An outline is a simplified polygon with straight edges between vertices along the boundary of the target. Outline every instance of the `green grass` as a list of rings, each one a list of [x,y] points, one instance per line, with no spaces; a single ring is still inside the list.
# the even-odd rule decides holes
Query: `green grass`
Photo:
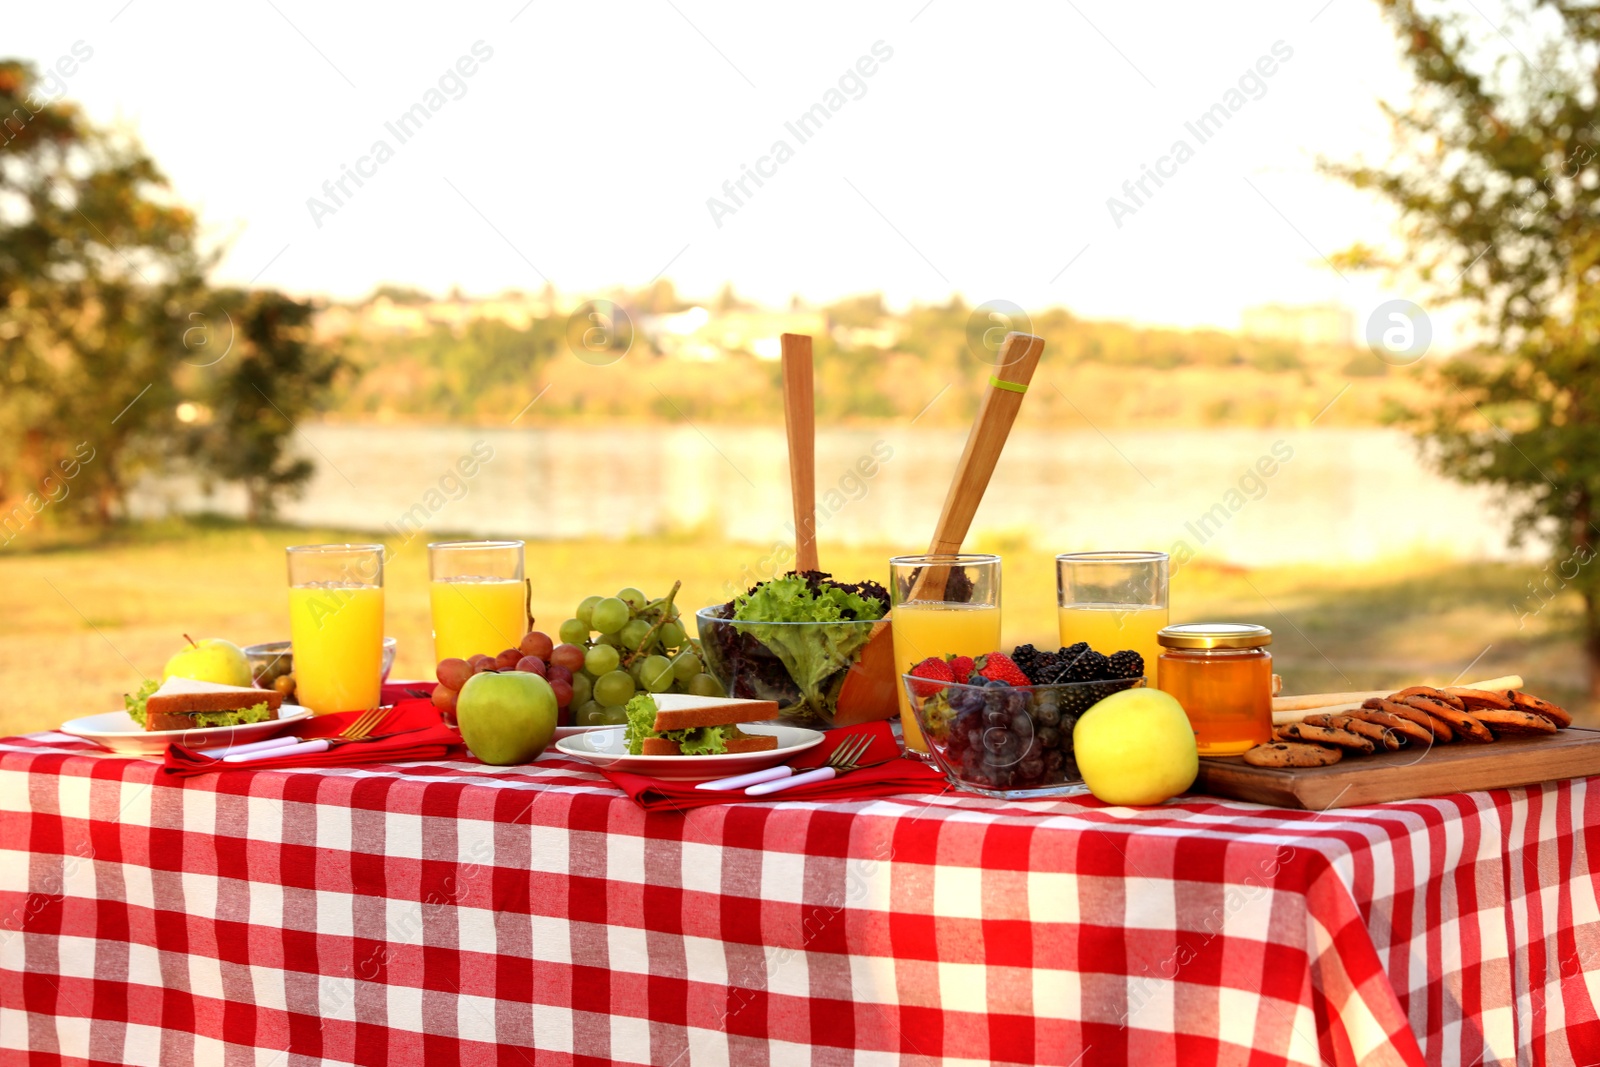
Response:
[[[183,644],[183,635],[222,637],[244,644],[288,637],[283,547],[299,543],[369,539],[346,531],[244,526],[219,520],[128,526],[103,537],[84,534],[19,542],[0,553],[0,585],[9,595],[0,623],[0,735],[44,729],[72,717],[114,709],[143,676],[157,676],[166,658]],[[1274,629],[1276,665],[1290,692],[1362,689],[1521,673],[1532,690],[1566,703],[1588,723],[1600,725],[1600,709],[1583,708],[1584,674],[1577,639],[1575,598],[1559,598],[1538,614],[1520,620],[1517,605],[1535,568],[1418,559],[1371,566],[1236,568],[1191,564],[1174,577],[1171,615],[1176,622],[1216,619],[1260,622]],[[742,574],[758,569],[772,546],[727,544],[704,536],[627,542],[563,541],[530,543],[527,556],[537,619],[552,633],[583,596],[635,585],[656,596],[681,578],[680,605],[690,609],[726,600]],[[388,632],[400,641],[395,678],[432,675],[425,544],[392,542],[386,574]],[[1005,552],[1005,641],[1055,644],[1054,563],[1048,552],[1015,539],[976,547]],[[887,557],[904,547],[848,547],[822,544],[824,566],[844,578],[884,577]]]

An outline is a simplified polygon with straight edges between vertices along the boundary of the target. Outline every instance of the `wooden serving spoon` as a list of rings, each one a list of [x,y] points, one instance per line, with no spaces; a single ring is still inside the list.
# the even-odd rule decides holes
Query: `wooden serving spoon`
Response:
[[[947,495],[928,550],[929,554],[959,553],[1043,351],[1044,341],[1036,336],[1014,332],[1007,335],[1000,350],[1001,359],[985,393]],[[862,667],[880,677],[885,671],[888,677],[880,683],[892,706],[898,703],[900,665],[895,659],[889,614],[877,623],[859,661]],[[931,599],[942,595],[949,571],[949,567],[924,567],[908,599]]]
[[[990,380],[946,498],[928,552],[929,556],[959,553],[1015,419],[1025,393],[1042,354],[1044,341],[1036,336],[1014,332],[1007,335],[1000,350],[1000,365]],[[918,600],[935,599],[942,594],[948,575],[948,567],[925,567],[908,599]]]
[[[815,499],[814,400],[812,339],[807,335],[784,333],[781,337],[784,409],[787,437],[796,546],[795,571],[820,571],[816,540]]]

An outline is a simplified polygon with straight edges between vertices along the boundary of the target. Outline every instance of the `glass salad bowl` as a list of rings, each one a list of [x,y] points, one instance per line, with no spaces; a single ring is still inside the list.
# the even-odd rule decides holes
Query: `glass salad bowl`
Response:
[[[893,717],[898,713],[896,679],[892,642],[886,624],[880,621],[772,622],[734,620],[720,615],[725,606],[703,608],[696,614],[702,657],[707,669],[732,697],[776,701],[780,709],[779,721],[791,725],[822,729]],[[870,640],[873,630],[882,623],[885,629],[877,641]]]

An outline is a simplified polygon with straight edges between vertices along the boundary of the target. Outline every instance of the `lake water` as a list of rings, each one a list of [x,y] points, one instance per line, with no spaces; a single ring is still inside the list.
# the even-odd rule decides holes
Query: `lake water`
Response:
[[[1421,552],[1464,558],[1526,558],[1507,544],[1508,521],[1487,493],[1442,479],[1425,468],[1410,437],[1388,430],[1072,431],[1019,430],[1012,436],[974,523],[974,535],[1023,535],[1041,549],[1156,548],[1172,551],[1182,544],[1202,557],[1230,563],[1351,562]],[[282,509],[287,521],[377,531],[412,530],[535,538],[612,537],[702,531],[754,543],[791,540],[786,449],[782,428],[703,426],[516,429],[307,425],[296,439],[317,470],[305,496]],[[925,548],[965,439],[965,431],[890,427],[819,432],[817,446],[819,525],[824,540]],[[139,515],[206,510],[243,515],[243,495],[229,490],[206,496],[191,479],[170,478],[143,482],[132,500]]]

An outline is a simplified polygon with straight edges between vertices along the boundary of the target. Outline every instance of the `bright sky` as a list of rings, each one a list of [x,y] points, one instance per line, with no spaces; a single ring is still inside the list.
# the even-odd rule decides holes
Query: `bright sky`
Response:
[[[1088,317],[1236,329],[1241,308],[1267,302],[1341,301],[1363,316],[1391,293],[1377,279],[1341,278],[1320,258],[1358,239],[1381,242],[1390,230],[1387,209],[1315,173],[1315,157],[1385,156],[1389,138],[1376,99],[1402,99],[1408,84],[1372,0],[1252,0],[1229,3],[959,3],[954,0],[814,3],[798,8],[692,0],[597,4],[528,0],[376,7],[276,0],[213,4],[104,0],[93,5],[25,4],[7,13],[7,50],[48,66],[82,40],[94,53],[65,83],[93,118],[134,129],[227,252],[220,278],[350,298],[383,281],[488,294],[508,287],[583,290],[670,277],[684,294],[710,296],[726,281],[766,303],[882,290],[892,302],[1006,299],[1030,309],[1060,304]],[[1168,173],[1159,189],[1148,177],[1136,211],[1114,220],[1106,201],[1157,164]],[[1184,126],[1241,87],[1227,120],[1203,142]],[[837,108],[803,141],[784,124],[830,102]],[[322,189],[348,167],[368,172],[337,204]],[[768,173],[733,201],[722,189],[748,166]],[[433,103],[404,141],[384,124]],[[1181,138],[1193,155],[1164,162]],[[336,209],[313,219],[311,196]],[[735,209],[713,218],[711,196]],[[366,160],[382,140],[391,154]]]

